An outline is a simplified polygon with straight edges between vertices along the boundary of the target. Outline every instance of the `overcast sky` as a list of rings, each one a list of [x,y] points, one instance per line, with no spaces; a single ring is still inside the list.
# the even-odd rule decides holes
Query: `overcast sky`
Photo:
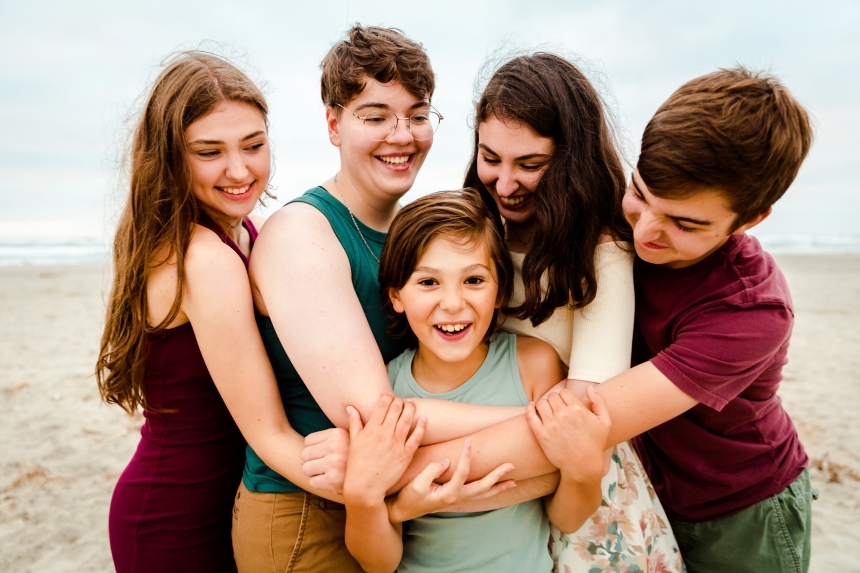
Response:
[[[494,51],[543,47],[581,58],[616,113],[631,164],[635,162],[642,130],[653,112],[680,84],[701,74],[738,63],[775,72],[815,117],[818,138],[797,180],[759,232],[779,235],[859,233],[860,192],[854,171],[860,163],[860,2],[721,2],[441,1],[416,4],[316,0],[312,2],[138,1],[13,2],[0,0],[0,236],[43,235],[100,236],[109,233],[124,192],[115,185],[116,159],[125,142],[127,118],[165,56],[178,49],[204,46],[237,59],[255,78],[266,81],[276,165],[277,206],[331,176],[338,166],[337,153],[327,140],[319,88],[319,60],[352,22],[397,27],[426,47],[438,78],[434,104],[445,116],[432,150],[408,199],[435,190],[458,187],[470,153],[470,117],[475,78],[487,56]]]

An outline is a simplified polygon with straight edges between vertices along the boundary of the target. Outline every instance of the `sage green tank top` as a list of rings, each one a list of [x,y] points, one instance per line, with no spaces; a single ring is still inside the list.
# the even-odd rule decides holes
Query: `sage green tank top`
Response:
[[[436,513],[403,523],[403,557],[397,571],[403,573],[438,573],[467,570],[471,573],[531,572],[548,573],[552,571],[553,563],[548,550],[550,528],[542,501],[538,499],[493,511],[474,513]],[[493,336],[487,357],[477,372],[465,383],[453,391],[432,395],[421,388],[412,375],[411,368],[415,350],[407,350],[389,364],[388,373],[395,395],[407,398],[422,398],[443,399],[468,403],[507,406],[524,406],[528,404],[519,373],[516,354],[516,335],[499,332]]]
[[[387,362],[402,352],[405,346],[402,341],[390,338],[385,331],[389,319],[383,309],[378,280],[378,264],[367,247],[379,258],[386,234],[376,231],[357,221],[360,234],[349,212],[343,204],[335,199],[323,188],[317,186],[293,201],[309,204],[317,209],[325,216],[346,253],[350,264],[352,283],[383,358]],[[270,318],[258,315],[257,322],[268,356],[272,364],[288,420],[294,429],[304,436],[314,432],[334,427],[325,415],[301,379],[280,342]],[[304,491],[267,466],[248,445],[242,483],[251,491],[260,492],[297,492]]]

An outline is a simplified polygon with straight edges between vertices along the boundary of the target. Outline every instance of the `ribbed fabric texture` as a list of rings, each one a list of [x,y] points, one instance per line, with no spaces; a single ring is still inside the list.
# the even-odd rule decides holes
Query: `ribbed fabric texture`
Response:
[[[633,285],[633,254],[626,251],[613,241],[599,245],[595,252],[595,263],[597,278],[597,295],[593,302],[583,309],[558,308],[551,317],[537,327],[533,327],[530,321],[506,317],[502,326],[502,330],[520,335],[540,338],[553,346],[569,370],[568,378],[595,382],[601,382],[630,368],[635,299]],[[521,305],[525,298],[522,277],[524,254],[511,252],[515,272],[514,289],[511,306]]]

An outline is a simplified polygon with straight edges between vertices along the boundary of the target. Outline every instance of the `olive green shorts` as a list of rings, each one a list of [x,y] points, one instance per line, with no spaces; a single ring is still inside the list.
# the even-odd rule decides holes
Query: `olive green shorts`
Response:
[[[811,503],[818,493],[811,486],[808,470],[804,469],[800,476],[782,491],[738,513],[724,518],[698,523],[670,521],[688,572],[697,573],[806,573],[809,567],[811,544]]]

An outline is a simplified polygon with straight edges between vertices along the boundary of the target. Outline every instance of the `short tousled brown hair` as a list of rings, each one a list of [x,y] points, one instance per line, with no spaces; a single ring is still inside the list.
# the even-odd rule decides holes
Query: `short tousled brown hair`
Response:
[[[737,215],[734,224],[735,229],[767,212],[786,191],[796,176],[813,140],[813,130],[807,112],[775,76],[738,67],[718,71],[695,79],[682,86],[658,109],[644,131],[638,167],[640,175],[652,194],[669,199],[685,198],[706,190],[715,190],[724,195],[730,207]]]
[[[494,218],[475,188],[465,188],[460,190],[437,192],[420,198],[405,206],[397,215],[393,221],[384,244],[380,259],[379,280],[383,305],[392,322],[388,330],[391,336],[405,339],[411,347],[417,346],[417,340],[410,328],[405,315],[395,311],[389,295],[390,289],[399,290],[405,285],[429,246],[435,240],[441,238],[466,246],[482,240],[486,242],[495,269],[491,269],[498,285],[497,301],[500,307],[507,307],[513,290],[513,266],[503,238]],[[500,315],[500,308],[496,308],[486,338],[494,332]]]
[[[366,77],[370,77],[383,84],[395,81],[402,85],[409,93],[420,99],[431,100],[435,87],[435,78],[429,58],[421,45],[409,39],[399,29],[370,26],[366,27],[357,24],[347,31],[347,38],[334,44],[322,61],[321,94],[323,103],[327,106],[346,105],[364,90]]]

